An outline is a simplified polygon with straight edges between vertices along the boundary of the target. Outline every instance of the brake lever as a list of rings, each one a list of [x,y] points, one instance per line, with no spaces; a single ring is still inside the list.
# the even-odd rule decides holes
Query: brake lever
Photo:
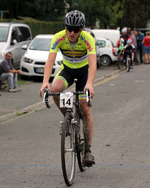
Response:
[[[50,108],[50,106],[48,100],[48,91],[50,91],[46,88],[44,89],[43,102],[45,102],[46,107],[49,108]]]

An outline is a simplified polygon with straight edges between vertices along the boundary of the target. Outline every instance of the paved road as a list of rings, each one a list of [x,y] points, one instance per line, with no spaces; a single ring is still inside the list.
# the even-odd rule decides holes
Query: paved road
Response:
[[[89,168],[83,173],[79,172],[78,167],[76,169],[76,176],[73,188],[98,188],[150,188],[150,149],[149,145],[150,141],[150,131],[149,126],[150,118],[149,113],[150,99],[149,101],[150,85],[149,83],[150,79],[150,66],[142,65],[134,68],[130,73],[122,72],[105,79],[105,81],[100,81],[94,84],[96,94],[93,103],[92,110],[95,124],[93,144],[93,153],[96,159],[96,166]],[[62,118],[55,105],[51,105],[53,107],[49,110],[45,108],[18,118],[0,125],[0,141],[1,145],[0,162],[0,187],[5,188],[61,188],[66,187],[62,176],[60,160],[60,147],[59,122]]]
[[[0,96],[0,124],[8,119],[10,119],[16,117],[16,115],[21,115],[25,113],[30,113],[28,112],[34,111],[40,108],[43,108],[44,106],[42,103],[41,99],[39,96],[39,92],[41,85],[42,79],[39,79],[35,81],[31,81],[24,85],[22,85],[20,86],[21,92],[15,93],[10,93],[6,91],[8,90],[0,91],[0,94],[1,92],[2,96]],[[107,77],[113,73],[119,72],[118,71],[116,66],[111,66],[109,67],[104,67],[100,69],[97,70],[95,81]]]

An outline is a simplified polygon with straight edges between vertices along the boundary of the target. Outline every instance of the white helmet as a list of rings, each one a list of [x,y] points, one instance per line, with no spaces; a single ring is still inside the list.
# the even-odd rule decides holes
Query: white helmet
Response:
[[[131,38],[130,40],[129,38],[127,41],[127,44],[131,44],[132,42]]]
[[[127,27],[124,27],[121,31],[122,34],[127,32]]]

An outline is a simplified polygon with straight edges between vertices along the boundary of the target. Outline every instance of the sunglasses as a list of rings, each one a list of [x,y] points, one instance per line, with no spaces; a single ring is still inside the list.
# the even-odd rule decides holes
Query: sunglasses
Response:
[[[74,33],[77,33],[81,31],[81,29],[77,28],[68,28],[66,29],[70,32],[74,31]]]

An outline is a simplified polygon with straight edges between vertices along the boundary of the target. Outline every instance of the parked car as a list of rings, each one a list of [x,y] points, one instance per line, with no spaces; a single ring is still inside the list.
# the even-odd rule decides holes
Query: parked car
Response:
[[[4,57],[4,56],[7,52],[11,52],[13,54],[13,58],[12,60],[14,68],[17,69],[20,67],[20,62],[21,58],[25,52],[21,47],[26,44],[28,46],[30,43],[32,39],[32,36],[30,28],[27,24],[21,23],[9,22],[11,23],[0,23],[0,62]]]
[[[116,47],[114,47],[113,43],[111,41],[104,38],[96,38],[97,54],[97,56],[100,56],[100,59],[98,67],[100,66],[100,64],[104,66],[110,65],[113,62],[117,61],[118,57],[118,52],[117,54],[118,48]]]
[[[27,49],[25,53],[21,60],[20,68],[21,70],[21,75],[26,76],[43,76],[45,64],[47,60],[50,48],[52,37],[53,39],[53,35],[37,35],[33,40],[29,46],[28,49],[27,46],[23,46],[24,49]],[[58,51],[55,62],[52,72],[51,77],[53,77],[57,74],[60,69],[60,65],[62,64],[63,58],[63,57],[60,51]]]
[[[118,41],[120,37],[120,31],[116,29],[92,29],[92,33],[94,34],[95,38],[104,38],[113,42],[113,43],[116,47]]]

